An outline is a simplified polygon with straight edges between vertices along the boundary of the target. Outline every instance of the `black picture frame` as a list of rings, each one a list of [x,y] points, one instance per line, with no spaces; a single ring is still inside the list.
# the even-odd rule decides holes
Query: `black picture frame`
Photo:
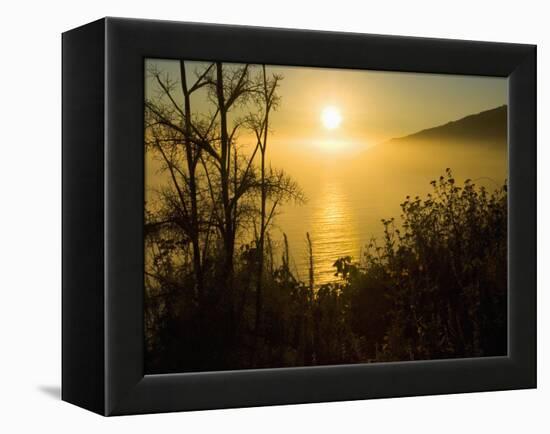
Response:
[[[106,18],[62,34],[63,70],[63,184],[62,399],[103,415],[114,415],[437,394],[488,391],[536,387],[536,46],[529,45],[325,32],[113,18]],[[144,177],[143,113],[145,58],[177,58],[272,64],[509,77],[509,341],[508,356],[481,358],[156,375],[144,375],[143,274],[143,213]]]

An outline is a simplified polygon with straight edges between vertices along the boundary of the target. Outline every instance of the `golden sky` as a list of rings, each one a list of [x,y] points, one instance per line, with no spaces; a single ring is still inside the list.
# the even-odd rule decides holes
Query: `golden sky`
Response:
[[[271,118],[271,143],[277,146],[279,152],[296,151],[327,153],[333,158],[339,154],[345,155],[353,154],[395,137],[403,136],[508,103],[507,79],[503,78],[438,74],[412,73],[281,66],[268,66],[267,73],[275,73],[283,76],[278,92],[281,98],[280,106]],[[175,80],[179,80],[179,62],[171,60],[147,59],[146,70],[152,67],[169,75]],[[327,128],[322,119],[323,111],[328,108],[336,112],[341,121],[336,129]],[[208,110],[205,93],[197,92],[194,97],[193,111]],[[198,62],[187,62],[187,74],[189,83],[194,79],[194,70],[200,70],[206,63]],[[148,79],[146,85],[146,96],[155,91],[155,85]],[[176,97],[180,93],[176,87]]]

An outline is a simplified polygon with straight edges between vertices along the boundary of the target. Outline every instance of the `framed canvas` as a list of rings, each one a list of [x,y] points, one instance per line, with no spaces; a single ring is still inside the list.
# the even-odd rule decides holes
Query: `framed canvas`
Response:
[[[103,415],[113,415],[531,388],[536,387],[536,46],[527,45],[107,18],[63,33],[63,178],[62,399]]]

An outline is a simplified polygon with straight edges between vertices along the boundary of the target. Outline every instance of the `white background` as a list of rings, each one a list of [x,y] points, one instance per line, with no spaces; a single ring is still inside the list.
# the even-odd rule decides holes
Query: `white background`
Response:
[[[0,268],[1,272],[0,329],[0,432],[148,432],[256,432],[268,433],[349,432],[385,433],[389,432],[456,433],[485,432],[511,433],[528,432],[549,432],[550,382],[548,365],[549,307],[546,289],[550,282],[548,268],[550,238],[548,194],[549,188],[549,89],[550,85],[548,13],[544,1],[420,1],[362,0],[302,1],[295,0],[121,1],[41,1],[5,0],[0,7],[0,147]],[[539,389],[535,390],[351,402],[110,418],[100,417],[59,400],[60,375],[61,199],[61,32],[106,15],[252,25],[513,42],[538,44],[539,229],[539,297],[538,301]]]

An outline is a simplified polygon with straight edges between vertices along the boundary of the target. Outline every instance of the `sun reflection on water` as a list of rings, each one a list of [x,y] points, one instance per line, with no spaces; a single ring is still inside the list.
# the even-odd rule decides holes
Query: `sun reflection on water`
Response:
[[[349,196],[343,186],[341,181],[334,179],[326,179],[320,187],[321,193],[312,205],[312,211],[310,219],[311,235],[312,242],[316,285],[327,283],[335,280],[333,263],[339,258],[348,255],[358,259],[360,248],[360,237],[357,218]]]

